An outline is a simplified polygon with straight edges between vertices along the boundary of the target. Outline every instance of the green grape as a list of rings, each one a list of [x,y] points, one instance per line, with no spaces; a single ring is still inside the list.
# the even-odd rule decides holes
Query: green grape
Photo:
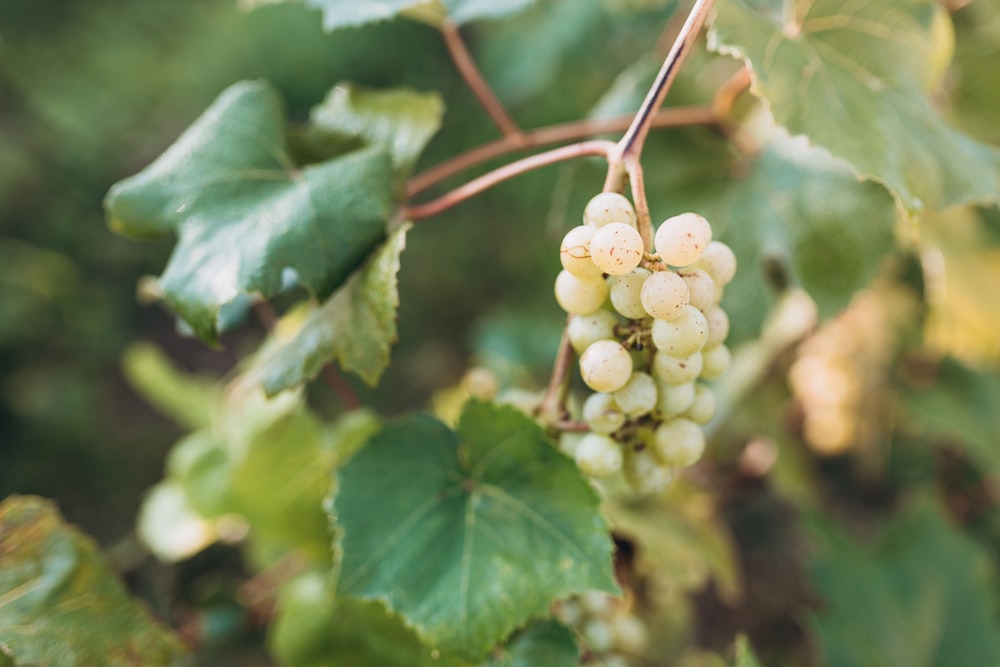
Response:
[[[615,340],[602,340],[594,343],[588,347],[580,357],[579,364],[581,375],[585,383],[592,389],[599,392],[613,392],[625,385],[632,374],[633,366],[632,359],[627,349]]]
[[[613,639],[613,644],[616,649],[625,652],[638,654],[646,647],[648,640],[646,625],[637,617],[631,613],[619,613],[611,619],[611,628]]]
[[[688,383],[697,379],[702,370],[703,360],[700,352],[687,357],[678,359],[659,350],[654,357],[654,370],[657,376],[666,384],[673,385]]]
[[[651,332],[652,339],[657,349],[677,358],[687,357],[702,349],[709,337],[709,324],[704,314],[691,304],[683,308],[679,316],[671,320],[654,320],[652,325]]]
[[[623,465],[623,471],[627,481],[637,492],[650,494],[658,493],[666,489],[674,479],[674,472],[670,467],[666,466],[647,448],[627,452]]]
[[[701,269],[685,268],[678,273],[686,284],[689,291],[689,304],[702,311],[709,309],[716,303],[717,292],[715,283],[707,272]]]
[[[729,333],[730,323],[729,319],[726,313],[720,306],[716,305],[707,310],[704,314],[708,324],[708,337],[705,343],[705,347],[713,347],[722,343],[727,337]]]
[[[719,287],[723,287],[729,283],[735,275],[737,267],[737,261],[735,255],[730,247],[724,243],[717,241],[711,241],[695,265],[698,268],[705,270]]]
[[[614,398],[611,394],[598,392],[588,397],[582,406],[582,417],[594,433],[609,434],[617,430],[624,424],[626,417],[624,412],[616,403]]]
[[[716,379],[722,376],[728,370],[731,363],[731,354],[729,349],[725,344],[721,344],[714,347],[705,349],[702,354],[703,356],[703,366],[700,374],[702,378],[709,380]]]
[[[594,312],[601,308],[608,296],[609,291],[606,283],[603,278],[583,279],[563,269],[557,276],[554,289],[556,299],[562,309],[568,313],[580,315]]]
[[[637,267],[643,258],[644,248],[642,237],[634,227],[623,223],[610,223],[598,229],[591,240],[590,247],[591,258],[602,272],[612,275],[622,275],[630,272]]]
[[[678,384],[666,384],[660,380],[657,406],[657,410],[662,417],[669,418],[679,415],[689,409],[696,397],[696,390],[694,382],[689,382]]]
[[[716,399],[715,394],[712,389],[700,383],[696,385],[693,400],[691,404],[684,412],[683,416],[686,417],[699,424],[706,424],[714,417],[716,410]]]
[[[576,447],[574,457],[577,465],[584,474],[595,477],[606,477],[619,471],[622,467],[623,457],[621,449],[617,443],[606,435],[597,433],[588,433],[581,438]]]
[[[708,222],[702,217],[694,213],[685,213],[680,215],[669,218],[660,225],[655,234],[654,241],[656,252],[666,264],[680,267],[689,265],[697,261],[712,240],[712,230]]]
[[[687,285],[682,278],[672,271],[660,271],[649,276],[644,283],[640,295],[643,306],[647,313],[656,319],[669,320],[676,318],[683,312],[683,308],[689,303],[689,291]]]
[[[658,393],[656,383],[652,377],[646,373],[637,371],[632,373],[631,377],[627,383],[613,394],[614,401],[628,417],[636,417],[644,415],[652,411],[657,404]]]
[[[673,419],[660,425],[654,432],[653,444],[657,455],[663,464],[670,466],[685,467],[695,464],[701,457],[705,447],[705,439],[703,431],[698,424],[691,420],[682,417]]]
[[[571,317],[567,326],[567,332],[571,345],[578,355],[593,343],[599,340],[615,338],[615,327],[619,324],[619,320],[611,311],[603,309],[590,313]]]
[[[616,311],[623,316],[630,319],[642,319],[648,316],[643,306],[641,298],[641,291],[646,279],[652,274],[649,270],[642,268],[636,268],[626,274],[613,276],[608,280],[610,288],[610,300]]]
[[[636,222],[636,214],[631,202],[623,195],[613,192],[602,192],[592,198],[585,207],[583,218],[584,224],[599,228],[612,223],[622,223],[635,226]]]
[[[560,248],[560,259],[564,269],[581,278],[588,279],[600,278],[603,274],[600,269],[592,260],[590,254],[590,244],[597,230],[593,227],[581,225],[570,229],[563,238]]]
[[[583,627],[582,631],[587,644],[591,650],[599,653],[609,650],[613,645],[613,636],[611,627],[607,621],[601,618],[595,618],[590,621]]]

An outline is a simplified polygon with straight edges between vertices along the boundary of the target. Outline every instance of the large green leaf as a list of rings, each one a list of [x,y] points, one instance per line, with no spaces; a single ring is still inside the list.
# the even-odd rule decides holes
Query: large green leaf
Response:
[[[756,335],[777,293],[769,275],[777,269],[793,283],[805,288],[816,302],[823,317],[829,317],[845,307],[855,292],[870,284],[883,258],[892,249],[896,210],[892,198],[876,183],[857,181],[845,165],[799,140],[773,135],[763,153],[756,158],[745,179],[735,184],[728,196],[728,208],[720,222],[722,239],[731,245],[738,258],[738,273],[726,290],[723,302],[732,322],[732,341]]]
[[[939,208],[958,203],[996,201],[1000,194],[1000,152],[968,137],[946,124],[924,91],[924,77],[933,60],[931,33],[938,4],[932,0],[722,0],[710,35],[714,49],[742,57],[753,70],[753,91],[766,100],[779,123],[847,160],[860,175],[883,183],[910,209]]]
[[[518,12],[531,5],[538,0],[380,0],[376,2],[369,0],[305,0],[307,5],[322,10],[324,28],[330,31],[347,27],[357,27],[370,23],[392,19],[400,15],[407,15],[432,23],[437,23],[446,20],[459,24],[481,19],[498,18]]]
[[[278,331],[274,340],[262,350],[249,375],[260,381],[269,396],[315,378],[326,365],[337,359],[343,369],[354,372],[372,386],[376,385],[382,373],[388,365],[391,347],[397,340],[396,312],[399,302],[397,283],[400,255],[405,246],[405,237],[410,225],[403,225],[394,232],[380,250],[373,254],[367,265],[357,272],[324,304],[310,312],[292,335]]]
[[[390,155],[397,173],[404,178],[409,175],[424,148],[439,128],[444,110],[442,98],[437,93],[421,93],[410,89],[370,90],[348,83],[342,83],[333,87],[323,102],[310,112],[311,131],[323,135],[331,135],[341,141],[358,140],[368,145],[380,147]]]
[[[860,545],[834,527],[817,524],[813,530],[815,547],[811,573],[822,599],[822,611],[814,616],[811,624],[817,636],[823,664],[845,667],[975,667],[993,663],[1000,652],[1000,623],[997,616],[996,573],[988,552],[955,529],[934,502],[924,501],[892,521],[882,539],[872,548]]]
[[[19,667],[73,665],[77,667],[162,666],[176,664],[182,654],[181,645],[172,635],[154,621],[146,609],[132,600],[102,560],[94,543],[79,531],[65,524],[51,502],[35,497],[11,496],[0,504],[0,653],[9,656]]]
[[[385,601],[388,607],[405,618],[430,645],[474,661],[531,617],[544,614],[553,600],[587,589],[617,591],[611,567],[612,545],[594,493],[571,462],[555,450],[535,423],[514,409],[474,401],[467,404],[457,433],[431,417],[417,414],[388,425],[340,471],[340,488],[334,504],[342,554],[338,593]]]
[[[552,620],[534,622],[513,636],[509,644],[501,649],[497,649],[483,667],[576,667],[580,664],[578,647],[570,631],[564,626]]]
[[[136,237],[157,237],[176,231],[179,240],[160,280],[167,302],[204,340],[215,341],[220,308],[244,293],[259,293],[267,297],[279,292],[290,274],[323,299],[335,290],[384,236],[392,201],[392,168],[386,152],[375,148],[355,151],[328,161],[298,169],[290,160],[285,140],[283,112],[277,94],[264,82],[242,82],[227,89],[213,104],[163,155],[140,173],[113,186],[105,202],[112,229]]]
[[[911,388],[903,393],[901,423],[904,428],[915,430],[924,436],[946,444],[962,447],[973,461],[986,473],[1000,475],[1000,415],[996,409],[1000,404],[1000,377],[986,373],[978,373],[952,360],[945,360],[939,367],[933,384],[927,387]]]

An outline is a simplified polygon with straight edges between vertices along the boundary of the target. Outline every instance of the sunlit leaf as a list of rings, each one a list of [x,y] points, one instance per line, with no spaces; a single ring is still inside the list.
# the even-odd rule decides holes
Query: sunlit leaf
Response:
[[[347,27],[357,27],[374,22],[393,19],[398,16],[407,14],[430,23],[438,23],[445,20],[460,24],[481,19],[499,18],[522,10],[537,0],[380,0],[376,2],[369,0],[305,0],[307,5],[322,10],[324,27],[329,31]]]

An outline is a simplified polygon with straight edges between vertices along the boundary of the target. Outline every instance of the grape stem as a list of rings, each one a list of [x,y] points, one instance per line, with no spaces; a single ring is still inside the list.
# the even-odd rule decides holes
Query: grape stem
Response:
[[[565,422],[569,417],[565,404],[571,367],[573,362],[574,352],[568,334],[569,316],[563,332],[553,368],[546,391],[536,411],[536,415],[548,424],[557,424]]]
[[[449,21],[444,21],[440,28],[448,53],[465,82],[486,112],[505,137],[515,140],[523,135],[520,128],[508,112],[474,62],[457,25]]]

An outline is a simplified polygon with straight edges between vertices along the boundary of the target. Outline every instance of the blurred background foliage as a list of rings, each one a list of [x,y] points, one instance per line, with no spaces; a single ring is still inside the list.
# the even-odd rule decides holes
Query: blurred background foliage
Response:
[[[421,159],[424,167],[495,137],[495,130],[458,77],[434,29],[402,20],[324,35],[318,14],[292,2],[244,11],[232,0],[168,3],[145,0],[37,1],[0,3],[0,496],[30,492],[55,499],[66,517],[96,537],[134,589],[199,648],[200,665],[266,665],[265,627],[282,573],[267,569],[253,577],[241,550],[216,545],[180,565],[164,566],[145,556],[133,532],[142,496],[163,477],[166,452],[191,428],[205,425],[196,403],[155,408],[135,391],[153,374],[161,391],[179,371],[176,395],[203,396],[262,340],[263,330],[252,318],[226,335],[218,351],[178,334],[169,313],[137,302],[137,277],[159,273],[171,249],[170,240],[137,244],[109,233],[100,203],[110,184],[138,170],[161,152],[229,83],[266,77],[283,93],[291,119],[302,123],[336,80],[439,91],[447,102],[444,126]],[[768,287],[786,318],[806,318],[797,328],[771,320],[771,333],[743,348],[729,389],[730,417],[713,436],[713,456],[669,500],[679,518],[653,532],[675,560],[634,569],[642,582],[664,569],[685,574],[649,587],[668,601],[661,650],[686,655],[684,665],[713,665],[738,631],[747,631],[766,665],[980,665],[997,651],[996,571],[1000,563],[1000,510],[996,487],[1000,461],[1000,334],[994,287],[1000,279],[1000,217],[994,209],[963,208],[927,214],[918,232],[902,224],[895,234],[907,240],[842,316],[813,327],[809,306],[775,297],[787,276],[779,269]],[[488,366],[503,387],[538,387],[554,354],[563,320],[550,294],[560,237],[604,178],[602,164],[581,161],[520,177],[417,227],[408,240],[400,275],[400,340],[379,390],[358,389],[381,415],[434,406],[445,415],[469,393],[462,381],[471,365]],[[512,20],[472,25],[465,32],[483,70],[523,127],[531,127],[633,108],[659,57],[651,55],[676,4],[670,0],[565,0],[545,2]],[[693,208],[727,210],[725,184],[745,166],[716,130],[692,128],[654,134],[646,161],[654,218]],[[956,65],[936,94],[945,113],[980,140],[997,142],[999,12],[992,0],[955,8]],[[669,102],[704,101],[734,67],[701,52],[684,72]],[[733,299],[734,344],[755,340],[764,321],[760,292],[739,296],[758,308],[747,316]],[[315,386],[308,398],[321,417],[334,418],[342,408],[325,386]],[[257,565],[270,559],[258,551],[246,559]],[[621,534],[622,547],[641,542]],[[128,349],[130,378],[121,370]],[[842,594],[850,586],[869,597]]]

